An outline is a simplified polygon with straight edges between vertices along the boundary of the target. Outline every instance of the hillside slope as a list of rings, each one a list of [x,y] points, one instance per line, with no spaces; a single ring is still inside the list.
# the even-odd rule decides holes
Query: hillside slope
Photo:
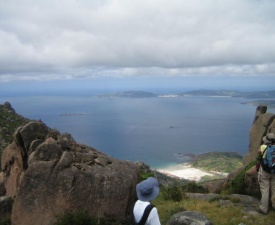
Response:
[[[22,116],[17,114],[9,102],[3,103],[5,104],[0,105],[0,165],[1,163],[1,158],[2,152],[12,141],[12,136],[16,129],[20,126],[29,122],[30,120]]]

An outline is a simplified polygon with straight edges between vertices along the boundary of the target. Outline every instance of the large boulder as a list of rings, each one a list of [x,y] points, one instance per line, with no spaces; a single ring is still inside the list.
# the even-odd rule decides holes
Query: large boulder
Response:
[[[255,118],[249,135],[249,147],[247,155],[244,158],[244,165],[248,165],[251,162],[255,161],[258,155],[257,151],[262,143],[262,139],[266,134],[275,130],[275,121],[274,123],[275,118],[275,114],[270,113],[266,113],[265,107],[261,106],[259,106],[256,110]]]
[[[72,213],[80,211],[87,212],[92,216],[98,218],[105,218],[118,221],[124,219],[129,212],[135,200],[135,187],[138,182],[139,176],[139,170],[135,163],[125,161],[121,161],[110,157],[88,146],[77,143],[74,140],[69,134],[61,134],[48,128],[42,122],[32,122],[16,130],[14,137],[14,142],[4,150],[2,160],[2,169],[4,173],[7,196],[15,197],[12,212],[12,224],[17,225],[50,225],[56,220],[56,216],[60,216],[68,212]]]
[[[5,195],[6,193],[6,191],[4,181],[4,173],[2,172],[0,172],[0,197]]]
[[[198,212],[194,211],[184,211],[173,215],[169,220],[167,223],[167,225],[212,225],[212,222],[204,215]]]
[[[23,156],[21,148],[14,142],[5,149],[4,150],[2,155],[1,168],[4,174],[4,183],[6,191],[6,196],[11,197],[15,197],[20,184],[22,179],[24,175],[23,162]]]
[[[260,188],[258,180],[258,172],[256,170],[255,166],[253,166],[246,172],[244,177],[245,189],[245,193],[250,195],[260,197],[261,195]]]

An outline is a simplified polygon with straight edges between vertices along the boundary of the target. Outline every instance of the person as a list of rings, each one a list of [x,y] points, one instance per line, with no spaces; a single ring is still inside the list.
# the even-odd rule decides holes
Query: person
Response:
[[[273,209],[274,211],[275,209],[275,174],[273,174],[269,172],[264,170],[262,166],[261,165],[259,170],[258,177],[258,181],[260,186],[261,196],[261,202],[258,209],[258,212],[265,214],[268,212],[269,206],[269,202],[270,192],[271,194],[271,201]],[[266,153],[267,147],[271,145],[275,145],[275,134],[273,133],[268,133],[267,135],[263,137],[263,143],[260,147],[258,151],[258,153],[262,158],[266,158]]]
[[[159,195],[159,184],[157,179],[153,177],[149,177],[136,185],[136,191],[138,199],[135,204],[133,210],[133,216],[136,223],[140,222],[146,208],[150,203],[153,200]],[[161,225],[159,218],[158,211],[156,207],[153,207],[149,214],[149,215],[145,223],[145,225]]]
[[[263,157],[263,153],[266,154],[264,153],[265,149],[267,149],[269,141],[268,140],[266,136],[264,136],[262,140],[262,144],[258,150],[258,155],[257,160],[258,160],[256,164],[256,171],[259,172],[260,168],[261,161]]]

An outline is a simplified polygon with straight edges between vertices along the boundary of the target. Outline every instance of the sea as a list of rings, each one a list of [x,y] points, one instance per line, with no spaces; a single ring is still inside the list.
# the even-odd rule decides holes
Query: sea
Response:
[[[248,99],[224,97],[178,97],[174,96],[143,98],[105,98],[93,96],[15,96],[13,97],[1,98],[3,102],[9,101],[17,113],[29,119],[41,120],[48,126],[58,130],[62,133],[70,133],[76,141],[90,146],[112,157],[123,160],[129,160],[134,162],[141,161],[156,169],[163,168],[187,161],[186,153],[199,154],[216,151],[223,152],[237,152],[244,156],[248,150],[250,129],[252,125],[256,110],[256,106],[249,104],[242,104]]]

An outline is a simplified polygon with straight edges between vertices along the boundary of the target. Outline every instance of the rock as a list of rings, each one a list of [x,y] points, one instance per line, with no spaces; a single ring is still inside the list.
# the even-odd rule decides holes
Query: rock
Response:
[[[269,127],[268,128],[267,133],[275,133],[275,119],[273,119],[273,120]]]
[[[249,138],[249,147],[248,151],[243,160],[243,166],[232,172],[228,175],[226,179],[222,179],[217,181],[213,181],[203,182],[202,186],[206,187],[211,193],[218,193],[225,187],[232,184],[231,183],[237,175],[244,170],[246,166],[253,162],[255,162],[258,156],[258,152],[257,152],[259,148],[262,143],[262,139],[267,133],[271,132],[275,132],[275,114],[267,113],[267,107],[261,105],[257,107],[254,120],[250,131]],[[245,184],[245,193],[255,196],[260,196],[259,186],[257,178],[257,173],[254,166],[246,172],[244,180]]]
[[[223,193],[222,195],[218,194],[208,193],[210,194],[194,193],[187,193],[186,195],[191,199],[201,200],[206,201],[219,201],[219,203],[221,206],[230,205],[234,205],[250,207],[257,207],[260,201],[259,199],[248,195],[236,194],[224,195]],[[231,202],[229,205],[229,201]]]
[[[12,107],[10,103],[11,102],[5,102],[3,105],[6,109],[12,113],[15,113],[15,111]]]
[[[68,212],[72,213],[80,211],[87,212],[92,216],[98,218],[104,217],[116,221],[124,219],[126,215],[128,215],[136,197],[135,191],[135,187],[139,180],[139,170],[136,164],[126,161],[121,161],[110,157],[88,146],[76,143],[70,135],[66,134],[62,135],[50,129],[40,122],[31,122],[26,125],[17,129],[14,135],[14,142],[4,150],[2,160],[2,169],[4,173],[4,180],[7,196],[15,197],[12,212],[12,224],[15,225],[50,225],[54,223],[57,217]]]
[[[265,113],[261,114],[264,110],[260,113],[258,111],[259,106],[256,111],[256,115],[254,121],[254,122],[250,131],[249,140],[249,146],[248,153],[244,158],[244,165],[248,165],[251,162],[255,161],[258,155],[257,151],[262,143],[262,139],[268,132],[273,131],[275,130],[275,124],[274,120],[275,118],[275,114],[269,113]]]
[[[167,224],[168,225],[212,225],[212,222],[204,215],[198,212],[194,211],[185,211],[173,215],[169,220]]]
[[[45,140],[46,137],[50,130],[49,129],[45,124],[37,122],[31,122],[26,125],[18,128],[14,135],[14,140],[17,144],[19,146],[25,151],[28,150],[32,142],[36,140]]]
[[[257,207],[259,205],[260,201],[259,199],[248,195],[236,194],[232,194],[229,196],[230,200],[235,204],[233,205],[237,205],[249,207]]]
[[[258,174],[255,168],[255,166],[254,166],[248,170],[245,174],[244,178],[245,188],[245,193],[246,193],[252,196],[256,196],[260,197],[261,195],[260,188],[258,180]]]
[[[267,111],[267,106],[261,105],[259,105],[256,109],[256,111],[253,123],[254,124],[261,115],[266,113]]]
[[[220,207],[225,207],[234,206],[234,203],[230,200],[219,200],[219,203]]]
[[[4,196],[6,193],[6,191],[4,183],[4,173],[2,172],[0,172],[0,196]]]
[[[225,177],[224,179],[220,179],[216,180],[207,181],[200,183],[201,185],[207,189],[209,193],[220,193],[225,186],[227,182],[227,180]]]
[[[21,148],[15,143],[13,143],[7,147],[3,152],[2,155],[1,168],[4,173],[4,182],[6,191],[6,195],[9,197],[15,197],[18,189],[20,185],[22,179],[24,175],[24,171],[23,164],[24,162]]]
[[[191,199],[196,199],[201,200],[208,201],[212,199],[216,198],[220,196],[219,194],[209,193],[210,194],[196,193],[189,193],[185,194]]]

